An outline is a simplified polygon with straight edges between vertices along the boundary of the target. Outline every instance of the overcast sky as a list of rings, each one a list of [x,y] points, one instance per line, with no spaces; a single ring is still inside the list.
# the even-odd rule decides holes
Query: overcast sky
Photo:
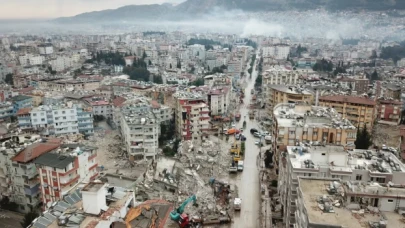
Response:
[[[0,0],[0,19],[16,19],[39,18],[51,18],[67,16],[73,16],[84,12],[97,11],[107,9],[114,9],[126,5],[155,4],[155,3],[159,4],[167,2],[172,3],[179,3],[186,0]]]

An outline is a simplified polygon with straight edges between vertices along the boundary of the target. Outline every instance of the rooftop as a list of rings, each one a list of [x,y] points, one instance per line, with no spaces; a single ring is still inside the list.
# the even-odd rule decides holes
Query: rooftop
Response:
[[[12,161],[25,163],[29,162],[38,157],[59,147],[61,143],[62,139],[53,138],[49,139],[45,142],[39,142],[28,146],[17,154],[17,155],[12,158]]]
[[[274,116],[277,120],[278,126],[283,127],[288,127],[321,128],[333,128],[352,129],[356,129],[354,125],[348,120],[341,117],[341,115],[332,108],[323,107],[307,105],[303,105],[283,103],[275,106],[273,110]]]
[[[97,182],[91,182],[89,183],[83,187],[82,191],[91,192],[97,192],[105,186],[105,183]]]
[[[374,222],[378,222],[382,219],[377,215],[372,215],[368,213],[365,213],[364,216],[358,216],[358,214],[353,213],[349,210],[342,207],[332,206],[332,205],[335,200],[339,200],[339,196],[330,196],[327,191],[327,190],[331,184],[331,180],[323,180],[309,179],[299,178],[299,186],[301,193],[302,191],[303,202],[306,209],[309,223],[316,224],[328,225],[332,225],[337,227],[364,228],[364,224],[370,221]],[[333,212],[325,212],[321,211],[320,206],[324,206],[324,204],[319,203],[322,199],[324,203],[328,201],[332,208]],[[338,193],[344,191],[341,186],[337,188]]]
[[[313,94],[306,90],[306,89],[293,86],[279,85],[268,85],[268,87],[274,90],[276,90],[280,92],[291,94],[298,94],[307,95],[311,95]]]
[[[23,95],[17,95],[19,96],[15,96],[10,98],[13,102],[17,102],[29,99],[32,99],[32,97]]]
[[[64,169],[65,168],[75,160],[75,157],[71,156],[62,155],[55,153],[46,153],[42,155],[35,160],[35,164],[43,165],[44,166],[56,168],[60,169]]]
[[[314,141],[313,143],[300,143],[300,146],[288,146],[287,149],[288,156],[293,168],[298,169],[310,168],[314,169],[318,169],[321,167],[328,167],[333,172],[351,172],[356,169],[361,170],[367,170],[372,174],[401,172],[405,172],[405,166],[396,156],[389,152],[370,150],[360,150],[346,151],[343,146],[325,145],[327,146],[316,146]],[[322,156],[326,154],[330,156]]]

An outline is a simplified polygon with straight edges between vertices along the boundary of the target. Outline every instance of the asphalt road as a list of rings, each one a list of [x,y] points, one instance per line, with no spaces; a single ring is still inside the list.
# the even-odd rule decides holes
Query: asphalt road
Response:
[[[231,182],[237,185],[239,196],[242,200],[241,212],[235,212],[234,220],[231,227],[240,228],[258,228],[259,226],[260,193],[259,178],[259,169],[258,165],[259,147],[254,142],[259,140],[249,133],[251,128],[259,128],[257,122],[254,120],[249,120],[248,111],[249,113],[249,106],[251,99],[250,91],[253,89],[255,80],[257,76],[257,72],[255,69],[252,73],[252,77],[249,81],[249,76],[246,76],[248,80],[246,89],[245,90],[245,94],[244,105],[241,106],[240,111],[242,117],[240,121],[237,125],[238,128],[242,128],[244,117],[245,115],[247,124],[243,134],[247,137],[245,144],[246,148],[244,162],[244,172],[236,174],[238,176],[231,178]]]

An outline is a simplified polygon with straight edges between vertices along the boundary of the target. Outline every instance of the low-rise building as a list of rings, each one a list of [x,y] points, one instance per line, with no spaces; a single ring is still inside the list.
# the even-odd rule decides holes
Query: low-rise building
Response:
[[[372,129],[375,118],[377,113],[376,110],[376,102],[367,98],[361,97],[348,96],[340,95],[334,95],[330,96],[321,96],[319,99],[319,105],[322,106],[333,108],[345,118],[349,119],[353,124],[357,127],[363,128],[365,123],[369,130]]]
[[[10,118],[13,114],[13,106],[11,102],[4,102],[0,103],[0,120],[2,120]]]
[[[396,125],[400,122],[401,118],[402,106],[402,102],[398,101],[390,100],[379,100],[378,103],[377,118],[379,122],[386,123],[390,123]]]
[[[112,104],[108,101],[100,97],[92,97],[94,98],[89,98],[85,99],[85,101],[88,105],[92,107],[93,113],[93,115],[98,116],[103,116],[107,119],[108,118],[113,118],[113,113]]]

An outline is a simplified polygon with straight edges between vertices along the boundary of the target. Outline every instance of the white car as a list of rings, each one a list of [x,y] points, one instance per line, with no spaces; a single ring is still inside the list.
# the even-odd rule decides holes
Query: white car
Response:
[[[261,134],[264,135],[269,135],[269,132],[267,131],[265,131]]]
[[[388,149],[386,145],[384,144],[383,143],[381,149],[383,150],[387,150]]]
[[[236,126],[235,123],[231,123],[233,124],[230,126],[235,127]]]

